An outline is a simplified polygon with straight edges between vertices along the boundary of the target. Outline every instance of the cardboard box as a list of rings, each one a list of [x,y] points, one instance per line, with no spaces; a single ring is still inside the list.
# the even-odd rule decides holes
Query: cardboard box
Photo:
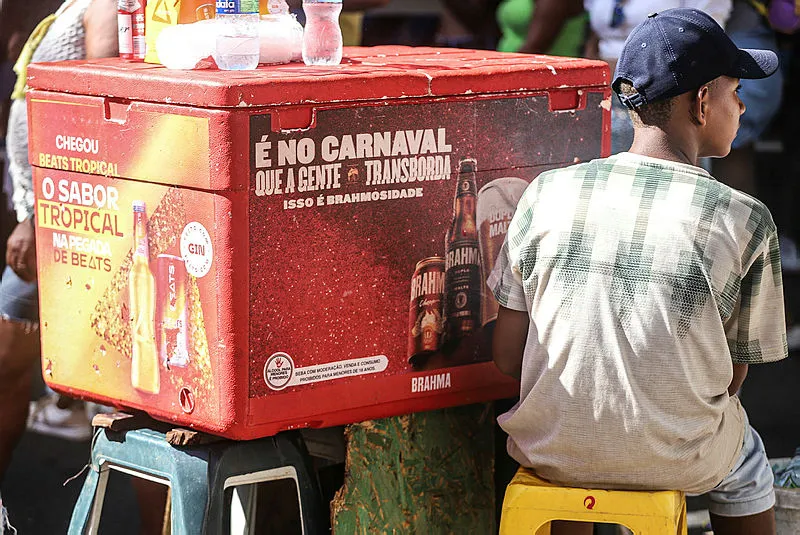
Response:
[[[154,417],[237,439],[270,435],[289,428],[319,427],[513,396],[519,387],[495,368],[489,352],[495,305],[484,282],[523,187],[544,170],[605,155],[610,151],[610,75],[606,63],[585,60],[451,49],[382,47],[345,49],[344,65],[327,68],[290,64],[250,72],[178,71],[115,59],[30,65],[30,157],[34,167],[41,309],[42,363],[46,382],[57,391],[118,406],[145,410]]]

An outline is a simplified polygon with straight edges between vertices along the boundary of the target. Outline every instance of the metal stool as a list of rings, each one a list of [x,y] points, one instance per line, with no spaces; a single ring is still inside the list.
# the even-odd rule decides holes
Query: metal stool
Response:
[[[238,533],[252,533],[254,528],[250,524],[256,512],[258,483],[293,479],[296,485],[302,534],[327,533],[329,528],[327,507],[323,507],[321,492],[308,455],[298,433],[291,432],[252,441],[233,441],[220,439],[211,443],[189,446],[173,446],[167,440],[166,434],[149,428],[113,432],[109,429],[96,429],[91,455],[91,465],[72,515],[68,533],[72,535],[95,534],[98,530],[110,470],[115,470],[167,485],[171,492],[171,535],[228,534],[234,524]],[[236,512],[231,513],[231,503],[236,505]]]
[[[549,523],[554,520],[563,520],[607,523],[624,525],[638,535],[687,535],[686,508],[684,493],[676,491],[660,491],[656,492],[605,490],[561,487],[537,478],[532,471],[521,467],[507,487],[501,515],[500,535],[526,534],[547,535],[550,531]]]

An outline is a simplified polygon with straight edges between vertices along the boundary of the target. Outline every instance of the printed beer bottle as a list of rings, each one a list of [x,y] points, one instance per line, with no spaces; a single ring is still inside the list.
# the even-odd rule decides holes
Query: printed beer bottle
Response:
[[[131,381],[133,387],[143,392],[157,394],[160,389],[160,372],[155,339],[155,281],[149,266],[149,254],[146,207],[144,201],[133,201],[134,233],[134,250],[129,282],[130,313],[132,346]]]
[[[481,276],[479,246],[476,213],[477,188],[476,183],[476,161],[470,158],[459,161],[459,174],[455,197],[452,223],[446,234],[445,281],[445,315],[446,319],[445,340],[448,346],[461,338],[474,332],[480,327],[480,310]]]

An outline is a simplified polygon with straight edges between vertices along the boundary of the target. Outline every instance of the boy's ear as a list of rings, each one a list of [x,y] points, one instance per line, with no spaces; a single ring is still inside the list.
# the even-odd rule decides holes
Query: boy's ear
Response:
[[[709,100],[709,94],[710,90],[708,84],[705,84],[695,92],[691,93],[692,97],[692,101],[690,103],[690,113],[694,123],[698,126],[705,126],[707,123],[707,112]]]

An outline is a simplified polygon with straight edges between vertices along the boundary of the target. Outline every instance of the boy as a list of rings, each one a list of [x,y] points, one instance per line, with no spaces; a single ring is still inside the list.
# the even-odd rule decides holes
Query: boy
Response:
[[[541,174],[527,189],[519,204],[489,284],[501,306],[494,335],[494,361],[503,372],[521,379],[521,400],[498,421],[508,435],[509,454],[543,478],[572,486],[656,490],[669,489],[708,494],[715,535],[775,533],[773,478],[762,443],[735,396],[751,363],[772,362],[787,356],[777,231],[767,208],[757,200],[717,182],[696,163],[701,156],[723,157],[729,152],[744,107],[737,94],[739,79],[767,77],[778,68],[777,56],[769,51],[738,49],[714,20],[699,10],[679,8],[652,14],[630,34],[618,63],[612,87],[631,114],[636,131],[630,152]]]

